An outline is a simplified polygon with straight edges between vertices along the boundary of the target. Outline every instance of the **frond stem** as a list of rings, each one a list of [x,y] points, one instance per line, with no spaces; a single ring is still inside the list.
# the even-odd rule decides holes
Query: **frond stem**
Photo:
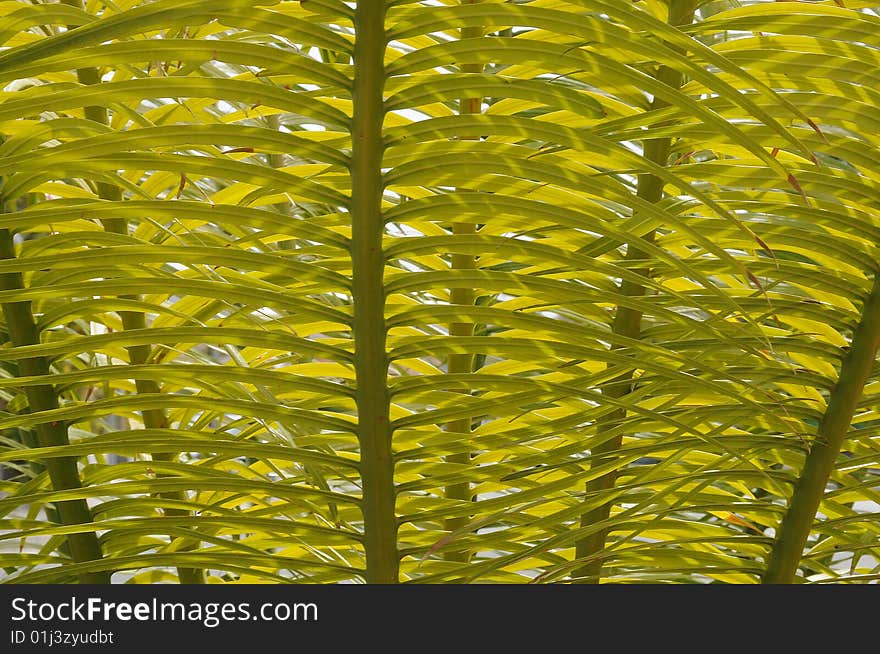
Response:
[[[447,370],[448,374],[472,373],[474,369],[474,355],[467,353],[449,354]],[[448,485],[444,489],[444,494],[447,499],[469,502],[473,500],[471,485],[467,481]],[[450,288],[450,304],[457,306],[473,306],[476,296],[475,289],[464,287]],[[452,253],[451,258],[451,269],[456,270],[475,270],[476,260],[473,255]],[[481,114],[482,98],[460,98],[459,105],[459,115]],[[453,433],[468,434],[472,431],[473,421],[469,417],[451,421],[444,426],[445,430]],[[457,321],[449,324],[449,336],[473,336],[475,324],[468,322]],[[444,551],[443,558],[447,560],[465,562],[470,559],[470,553],[466,551],[456,551],[452,545]],[[468,524],[469,520],[467,516],[445,519],[443,528],[449,532],[454,532]],[[452,230],[454,235],[471,235],[477,233],[477,226],[472,222],[467,223],[453,223]],[[460,452],[446,457],[446,463],[465,465],[470,464],[471,452]],[[461,39],[478,38],[483,36],[483,28],[478,26],[461,28]],[[461,64],[462,73],[482,73],[484,68],[482,64]],[[462,0],[462,4],[474,4],[479,0]]]
[[[851,427],[851,423],[875,364],[880,338],[880,275],[878,275],[865,302],[860,321],[853,334],[849,350],[843,360],[837,383],[832,390],[824,413],[785,514],[782,520],[761,581],[765,584],[788,584],[794,582],[817,513],[838,456]]]
[[[382,244],[384,221],[381,205],[384,185],[382,171],[384,106],[385,0],[359,0],[355,10],[354,70],[351,172],[352,271],[353,327],[358,423],[357,431],[361,455],[361,472],[367,582],[378,584],[398,583],[399,566],[392,438],[386,343],[384,274],[385,260]]]
[[[605,557],[601,556],[604,551],[609,530],[604,528],[591,532],[576,543],[575,556],[586,563],[572,574],[576,583],[598,583]],[[621,433],[602,439],[605,435],[626,417],[625,409],[618,409],[605,415],[596,426],[597,445],[591,450],[590,467],[603,466],[615,458],[622,445],[623,437]],[[612,333],[631,339],[640,339],[641,331],[642,311],[618,305],[612,326]],[[637,197],[656,204],[663,198],[664,181],[652,174],[639,174],[637,185]],[[645,139],[643,146],[643,155],[646,160],[661,166],[667,166],[671,145],[671,138]],[[694,20],[695,0],[671,0],[668,22],[675,26],[689,24]],[[631,392],[634,369],[630,369],[609,382],[602,393],[610,399],[620,400]],[[586,483],[585,498],[594,497],[614,487],[619,473],[618,468]],[[609,518],[612,506],[610,502],[599,505],[581,516],[581,528],[587,528],[605,521]],[[673,88],[679,88],[683,81],[683,73],[667,66],[660,66],[656,79]],[[620,295],[632,297],[645,296],[646,286],[635,281],[623,280],[619,287]],[[648,255],[632,242],[627,248],[625,260],[629,262],[644,260]],[[656,110],[668,104],[655,96],[649,109]],[[652,243],[656,235],[653,230],[642,237],[646,243]],[[633,271],[645,277],[651,274],[647,268]]]
[[[41,338],[32,310],[31,301],[3,303],[2,308],[12,347],[39,345]],[[76,457],[56,457],[46,459],[44,463],[53,489],[59,491],[83,488]],[[82,532],[68,534],[66,538],[71,558],[78,563],[101,560],[104,556],[95,531],[86,530]],[[55,507],[61,524],[67,526],[88,524],[94,522],[91,510],[84,499],[57,501]],[[26,386],[24,391],[32,414],[59,408],[58,396],[54,386],[49,383],[44,385]],[[38,447],[69,446],[68,426],[64,421],[37,424],[35,429]],[[20,360],[18,365],[21,376],[40,376],[48,378],[51,374],[49,359],[39,356]],[[8,229],[1,229],[0,234],[0,259],[16,259],[13,236]],[[25,288],[22,273],[2,273],[0,277],[0,290],[17,290]],[[96,571],[78,574],[79,582],[85,584],[110,584],[110,571]]]

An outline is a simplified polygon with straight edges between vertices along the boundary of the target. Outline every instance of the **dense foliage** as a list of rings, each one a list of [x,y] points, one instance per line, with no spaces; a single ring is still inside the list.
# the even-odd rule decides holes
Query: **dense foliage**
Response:
[[[871,0],[811,3],[715,0],[358,0],[66,0],[0,2],[1,331],[0,557],[6,582],[420,582],[868,582],[880,579],[880,424],[876,357],[880,331],[880,20]]]

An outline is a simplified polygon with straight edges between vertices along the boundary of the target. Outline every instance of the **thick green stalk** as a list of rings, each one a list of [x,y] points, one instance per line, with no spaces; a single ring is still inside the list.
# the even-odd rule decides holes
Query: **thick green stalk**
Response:
[[[352,264],[353,328],[358,419],[358,437],[361,455],[362,502],[366,560],[366,582],[389,584],[398,582],[399,556],[397,546],[397,526],[389,394],[387,382],[388,365],[384,311],[385,300],[383,279],[385,264],[382,242],[384,223],[382,212],[383,105],[385,36],[384,28],[385,0],[359,0],[355,12],[355,27],[351,178]]]
[[[2,307],[11,344],[16,347],[40,344],[40,336],[29,301],[3,303]],[[57,491],[82,488],[76,457],[46,458],[45,463],[53,489]],[[77,563],[102,559],[101,547],[94,530],[70,534],[66,537],[71,557]],[[55,507],[61,524],[68,526],[93,523],[93,517],[85,499],[55,502]],[[59,408],[58,398],[54,386],[49,384],[24,387],[30,412],[35,413]],[[41,447],[53,447],[69,445],[67,424],[62,421],[40,424],[36,426],[37,445]],[[51,373],[47,357],[34,357],[20,360],[18,365],[21,376],[45,376],[48,380]],[[17,290],[25,288],[22,273],[0,273],[0,290]],[[9,230],[3,229],[0,233],[0,259],[15,259],[15,252],[13,237]],[[110,584],[110,571],[82,573],[78,576],[80,583]]]
[[[591,533],[576,543],[576,557],[588,561],[572,574],[578,583],[599,583],[603,562],[601,555],[604,550],[609,530],[605,528]],[[604,437],[627,416],[625,409],[619,408],[603,416],[596,426],[596,438],[601,442],[591,450],[590,467],[599,467],[615,459],[622,444],[622,434]],[[640,339],[641,331],[642,311],[618,305],[611,331],[619,336],[631,339]],[[642,174],[638,176],[637,197],[656,204],[663,198],[664,181],[652,174]],[[643,155],[648,161],[661,166],[667,166],[671,145],[671,138],[645,139],[643,146]],[[670,0],[668,23],[672,25],[684,25],[693,22],[696,0]],[[611,380],[602,395],[614,400],[621,400],[632,392],[633,371],[629,370]],[[586,499],[602,494],[615,486],[619,471],[615,469],[586,483]],[[581,516],[581,527],[588,527],[607,520],[610,515],[612,502],[599,505]],[[660,65],[656,78],[673,89],[681,86],[684,77],[678,70]],[[623,280],[618,288],[621,295],[632,297],[645,296],[646,286],[635,281]],[[624,260],[631,262],[646,260],[647,254],[640,248],[630,243]],[[669,104],[655,97],[651,103],[651,111]],[[654,242],[655,234],[652,230],[642,238],[649,243]],[[650,269],[633,270],[644,277],[650,276]]]
[[[165,411],[159,408],[141,410],[141,415],[145,429],[166,429],[169,424]],[[118,311],[124,331],[138,330],[147,328],[146,317],[142,312]],[[143,365],[149,362],[152,352],[151,345],[134,345],[126,347],[131,365]],[[205,583],[204,572],[198,569],[178,568],[179,582],[185,584],[198,584]],[[160,394],[162,390],[160,384],[150,379],[134,379],[137,394]],[[98,184],[98,194],[101,199],[112,201],[122,201],[121,193],[118,187],[107,184]],[[103,221],[105,231],[124,234],[128,233],[128,222],[123,219],[112,219]],[[173,491],[156,495],[158,497],[178,501],[187,500],[185,491]],[[169,516],[187,516],[191,513],[185,509],[165,508],[165,514]],[[152,458],[157,461],[172,461],[177,457],[170,453],[155,453]],[[123,294],[122,299],[140,300],[138,296]],[[196,544],[188,544],[180,550],[193,550]],[[85,113],[94,121],[95,117],[89,116],[90,110],[103,108],[88,107]],[[159,472],[157,476],[167,476]]]
[[[472,354],[449,354],[447,373],[452,374],[473,372],[474,358]],[[476,296],[474,288],[456,287],[450,289],[450,304],[458,306],[473,306]],[[463,501],[471,501],[472,497],[471,485],[466,482],[445,486],[444,493],[446,498]],[[450,267],[454,270],[472,270],[476,268],[476,261],[474,255],[452,254]],[[482,98],[462,98],[459,102],[459,111],[461,115],[481,113]],[[472,431],[472,418],[463,418],[446,423],[445,428],[448,432],[466,434]],[[474,332],[474,324],[469,322],[454,322],[449,325],[449,336],[472,336]],[[444,520],[444,529],[452,533],[467,524],[469,519],[466,515]],[[477,233],[476,225],[472,222],[467,223],[454,223],[453,235],[471,235]],[[466,551],[456,551],[451,547],[443,554],[446,560],[463,562],[469,560],[470,553]],[[447,456],[445,460],[449,463],[464,465],[470,463],[471,455],[468,451]],[[483,28],[478,26],[461,28],[461,39],[477,38],[483,35]],[[483,64],[461,64],[461,70],[465,73],[482,73]],[[475,4],[478,0],[462,0],[462,4]]]
[[[865,303],[860,321],[853,334],[849,350],[843,361],[838,381],[832,390],[823,416],[780,527],[762,579],[764,584],[782,584],[793,583],[817,512],[844,441],[851,427],[851,423],[875,363],[880,339],[880,278],[878,276]]]
[[[163,429],[169,427],[165,411],[160,408],[142,410],[141,414],[145,429]],[[146,316],[142,312],[118,311],[124,329],[128,331],[147,328]],[[131,365],[142,365],[148,363],[153,349],[147,344],[126,347]],[[198,584],[205,583],[204,571],[198,569],[178,568],[179,582],[185,584]],[[118,202],[122,200],[121,190],[115,185],[99,182],[97,186],[97,195],[103,200]],[[83,109],[86,119],[105,125],[109,125],[109,116],[106,108],[102,106],[88,106]],[[77,72],[78,82],[83,85],[97,85],[101,81],[97,68],[79,68]],[[162,392],[159,384],[153,380],[143,379],[134,379],[137,394],[158,394]],[[115,233],[128,234],[128,223],[126,219],[116,218],[102,220],[105,231]],[[186,500],[186,493],[182,491],[173,491],[156,496],[176,501]],[[164,513],[169,516],[187,516],[191,513],[185,509],[167,508]],[[155,461],[171,461],[175,459],[174,454],[161,453],[152,455]],[[64,4],[82,8],[81,0],[64,0]],[[180,548],[182,550],[193,550],[197,545],[193,543]],[[140,300],[138,296],[126,295],[122,299]]]
[[[145,429],[165,429],[169,425],[165,411],[159,408],[141,410],[141,415]],[[118,311],[124,331],[138,330],[147,328],[145,315],[140,312]],[[143,365],[149,362],[152,352],[151,345],[135,345],[126,347],[131,365]],[[201,569],[177,568],[180,584],[198,584],[205,583],[204,573]],[[162,390],[160,385],[152,379],[134,379],[137,394],[160,394]],[[113,201],[121,201],[121,193],[117,187],[101,183],[97,194],[103,199]],[[105,231],[126,234],[128,230],[127,220],[122,219],[104,220]],[[187,500],[185,491],[173,491],[157,494],[157,497],[178,501]],[[165,516],[187,516],[191,513],[185,509],[165,508]],[[155,453],[152,458],[157,461],[171,461],[175,459],[175,455],[168,453]],[[180,549],[184,551],[195,549],[196,544],[188,544]],[[141,299],[137,296],[122,295],[121,299]],[[159,477],[168,475],[157,473]]]

